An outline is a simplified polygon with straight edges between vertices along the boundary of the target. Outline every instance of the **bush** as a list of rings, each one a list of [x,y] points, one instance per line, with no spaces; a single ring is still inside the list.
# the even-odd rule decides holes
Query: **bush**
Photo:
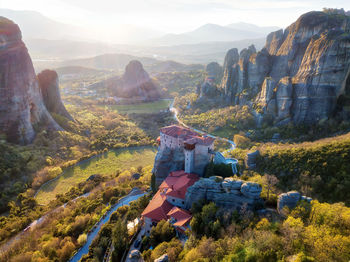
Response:
[[[243,148],[246,149],[244,148],[249,148],[251,145],[251,140],[248,138],[242,135],[236,134],[235,136],[234,134],[233,140],[237,147]]]
[[[153,247],[156,247],[159,243],[163,242],[167,242],[171,240],[172,238],[176,236],[175,230],[171,224],[168,221],[162,220],[156,226],[151,229],[150,236],[150,242]]]
[[[60,174],[62,173],[62,169],[59,167],[52,167],[54,168],[50,168],[48,171],[48,174],[50,178],[54,178]]]
[[[78,244],[81,246],[85,244],[87,240],[87,234],[84,233],[84,234],[79,235],[79,236],[77,240]]]

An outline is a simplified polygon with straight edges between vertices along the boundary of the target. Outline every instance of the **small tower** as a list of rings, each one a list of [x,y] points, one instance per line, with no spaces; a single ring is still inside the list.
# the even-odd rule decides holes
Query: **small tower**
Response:
[[[192,173],[194,170],[194,157],[195,147],[195,143],[185,142],[184,144],[185,162],[185,172],[188,173]]]

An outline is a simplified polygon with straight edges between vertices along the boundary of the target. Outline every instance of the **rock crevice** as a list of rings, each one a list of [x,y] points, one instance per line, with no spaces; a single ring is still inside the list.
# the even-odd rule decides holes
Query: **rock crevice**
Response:
[[[294,23],[285,29],[270,33],[267,37],[265,47],[257,53],[253,46],[241,51],[238,56],[238,49],[232,49],[227,52],[224,64],[224,74],[220,88],[221,93],[226,103],[237,105],[253,104],[262,111],[264,115],[272,116],[276,124],[286,124],[290,122],[311,124],[340,114],[344,118],[350,118],[350,113],[347,105],[350,104],[350,98],[344,86],[350,85],[345,79],[350,68],[350,17],[345,14],[336,14],[321,12],[310,12],[303,15]],[[337,100],[342,97],[341,102]]]

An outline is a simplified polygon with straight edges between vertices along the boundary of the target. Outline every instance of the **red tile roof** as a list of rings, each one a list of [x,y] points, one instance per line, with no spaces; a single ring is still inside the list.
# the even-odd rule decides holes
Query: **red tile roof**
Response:
[[[169,175],[163,182],[159,187],[159,191],[163,192],[165,195],[174,197],[182,199],[185,199],[185,195],[187,191],[187,188],[191,186],[199,179],[198,175],[194,174],[189,174],[182,170],[178,171],[172,172]]]
[[[191,130],[191,129],[184,127],[176,125],[172,125],[170,126],[164,127],[160,129],[161,133],[165,134],[169,136],[177,138],[182,138],[186,143],[190,143],[197,144],[195,143],[206,145],[210,145],[214,140],[213,138],[209,137],[203,137],[197,132]]]
[[[189,221],[192,217],[190,213],[187,211],[178,207],[174,207],[168,212],[167,216],[176,219],[177,221],[181,221],[185,220]]]
[[[166,196],[162,194],[161,194],[159,190],[154,196],[146,208],[142,213],[142,217],[143,216],[150,218],[155,221],[168,220],[167,213],[174,207],[166,200]]]
[[[159,130],[164,134],[174,137],[180,137],[184,139],[188,139],[194,136],[200,136],[200,134],[189,129],[181,126],[176,125],[172,125],[170,126],[164,127]]]
[[[175,226],[180,226],[184,225],[190,221],[191,217],[190,213],[186,211],[179,208],[175,207],[166,200],[166,196],[170,196],[182,199],[185,199],[185,195],[188,187],[192,185],[199,179],[198,175],[186,173],[182,170],[170,173],[160,186],[158,192],[154,196],[146,208],[142,213],[142,216],[150,218],[154,221],[166,220],[170,217],[174,217],[177,221],[174,225],[179,224]]]
[[[210,137],[193,137],[189,139],[184,141],[184,143],[190,144],[194,144],[209,145],[213,143],[215,139]]]
[[[185,225],[190,221],[192,217],[190,213],[187,211],[177,207],[173,207],[168,213],[167,215],[172,218],[176,220],[176,222],[172,225],[179,227],[187,226]]]

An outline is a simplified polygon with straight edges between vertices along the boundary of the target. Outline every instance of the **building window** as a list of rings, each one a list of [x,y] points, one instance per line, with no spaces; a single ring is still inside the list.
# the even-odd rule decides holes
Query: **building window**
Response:
[[[182,201],[182,204],[184,204],[184,201]]]

